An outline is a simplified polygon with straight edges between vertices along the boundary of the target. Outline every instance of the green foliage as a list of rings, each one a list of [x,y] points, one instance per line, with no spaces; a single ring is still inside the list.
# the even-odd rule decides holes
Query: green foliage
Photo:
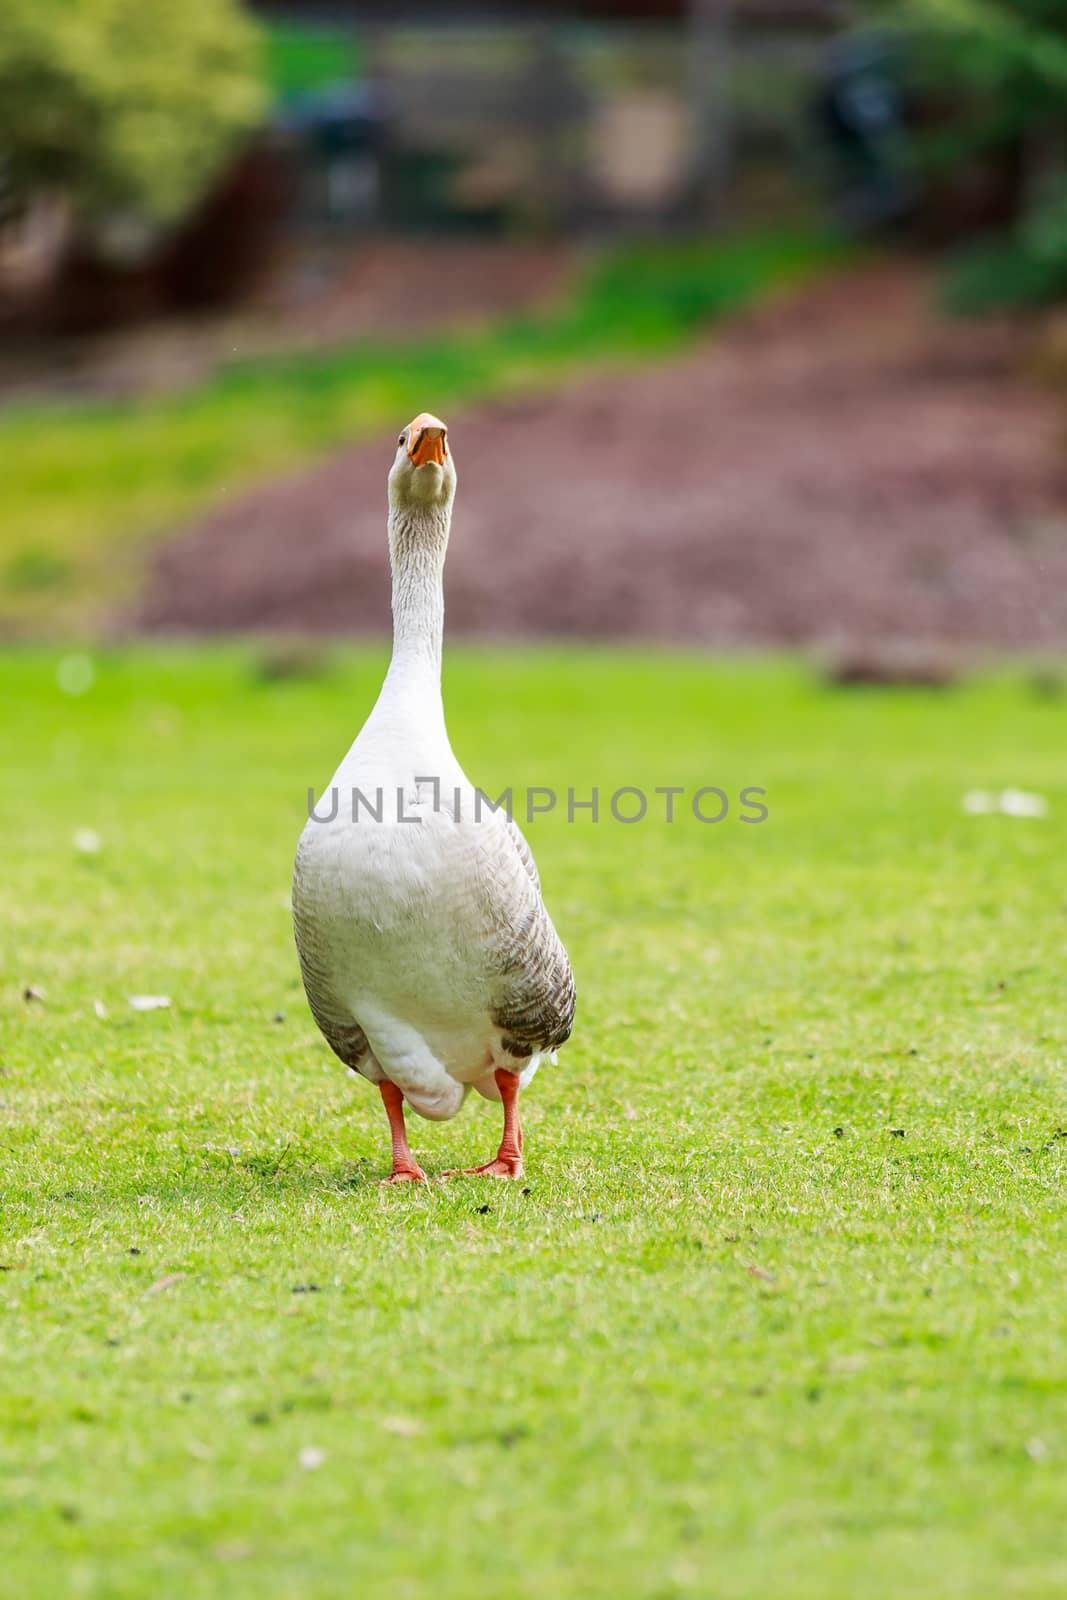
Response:
[[[95,221],[118,213],[161,224],[179,217],[199,196],[233,146],[257,124],[265,104],[259,32],[234,0],[186,0],[160,6],[141,0],[5,0],[0,9],[0,163],[16,192],[29,197],[43,190],[66,197],[81,217]]]
[[[0,1325],[0,1569],[12,1597],[469,1600],[482,1593],[532,1600],[1051,1600],[1067,1592],[1063,1268],[1067,1248],[1063,964],[1067,797],[1062,700],[1038,700],[1014,677],[944,691],[829,691],[798,667],[614,652],[446,651],[446,693],[453,744],[473,777],[491,786],[765,785],[770,817],[759,826],[537,820],[531,832],[550,905],[575,962],[581,1005],[574,1039],[527,1093],[524,1183],[436,1182],[421,1190],[379,1189],[389,1147],[378,1096],[329,1055],[301,994],[286,899],[307,784],[324,784],[379,688],[383,651],[343,653],[322,676],[264,680],[250,651],[106,652],[79,698],[58,689],[55,656],[25,651],[0,656],[0,836],[9,843],[0,888]],[[500,1111],[474,1098],[453,1123],[410,1122],[414,1148],[432,1174],[492,1153]],[[1041,789],[1051,806],[1043,820],[963,814],[965,788]],[[169,994],[170,1010],[132,1012],[135,993]],[[93,854],[71,844],[86,827],[100,835]]]
[[[271,21],[266,28],[268,75],[274,93],[284,99],[321,87],[358,77],[362,67],[362,54],[356,34],[325,27],[318,28],[287,21]]]
[[[1067,296],[1067,183],[1048,186],[1042,203],[1034,207],[1022,220],[1016,233],[1009,238],[982,243],[960,253],[945,276],[945,300],[950,309],[966,314],[980,313],[1000,307],[1020,310],[1054,303]]]
[[[1037,154],[1047,153],[1063,167],[1062,131],[1067,117],[1067,20],[1061,0],[927,0],[908,0],[897,11],[898,20],[916,33],[914,53],[922,83],[928,89],[954,97],[957,127],[938,143],[940,161],[1016,143]],[[979,311],[1002,305],[1021,307],[1046,303],[1067,295],[1067,183],[1035,183],[1017,227],[1008,238],[983,242],[963,252],[947,279],[948,304],[961,311]]]
[[[992,97],[985,114],[995,116],[1003,127],[1034,128],[1056,120],[1067,95],[1067,26],[1059,0],[962,0],[905,0],[893,10],[896,23],[919,34],[921,67],[932,79]]]
[[[434,336],[419,344],[370,342],[235,365],[196,391],[145,401],[13,410],[0,419],[0,451],[5,459],[4,514],[0,528],[0,572],[24,550],[50,554],[67,565],[66,609],[56,607],[56,595],[0,581],[0,614],[38,625],[43,620],[83,627],[97,603],[111,601],[130,573],[130,548],[145,532],[158,533],[227,492],[376,430],[393,428],[433,397],[434,410],[448,412],[463,404],[550,384],[583,367],[667,355],[715,317],[843,260],[843,247],[821,236],[774,233],[689,244],[630,246],[595,261],[569,298],[545,313]]]

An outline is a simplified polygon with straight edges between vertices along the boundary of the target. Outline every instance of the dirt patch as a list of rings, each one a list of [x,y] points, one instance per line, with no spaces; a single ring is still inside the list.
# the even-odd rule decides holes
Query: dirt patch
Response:
[[[449,418],[461,480],[445,586],[451,636],[648,638],[719,646],[901,638],[993,647],[1062,646],[1067,640],[1067,454],[1064,418],[1055,399],[1019,376],[1017,335],[1007,326],[947,324],[935,318],[927,275],[907,263],[851,274],[734,324],[686,359],[624,376],[600,376],[556,393]],[[385,477],[394,447],[392,434],[226,506],[159,550],[144,596],[125,624],[152,631],[288,630],[379,634],[388,626],[388,575],[384,528]]]

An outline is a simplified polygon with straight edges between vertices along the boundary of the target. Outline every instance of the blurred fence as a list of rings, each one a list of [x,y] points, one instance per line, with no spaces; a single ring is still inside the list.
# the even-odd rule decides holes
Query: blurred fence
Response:
[[[731,22],[729,9],[714,3],[687,22],[512,22],[483,15],[470,22],[353,25],[359,59],[365,63],[367,96],[353,110],[350,138],[322,139],[308,157],[307,214],[355,224],[374,222],[403,228],[556,229],[704,222],[727,207],[744,211],[788,200],[801,204],[812,166],[812,105],[826,30],[786,20]],[[367,117],[365,137],[360,137],[359,117]],[[323,121],[331,109],[323,96]]]
[[[125,211],[82,229],[74,208],[50,191],[20,210],[0,211],[0,321],[9,335],[35,327],[82,329],[186,307],[232,302],[248,292],[287,243],[314,235],[345,242],[368,230],[526,235],[571,234],[798,218],[811,209],[818,140],[813,109],[834,14],[818,0],[792,6],[703,0],[662,7],[622,6],[630,15],[525,14],[500,5],[469,12],[439,7],[419,15],[370,5],[321,9],[292,4],[264,10],[269,43],[316,42],[292,85],[275,80],[267,122],[185,216],[161,229]],[[304,69],[312,57],[325,74],[308,83]]]

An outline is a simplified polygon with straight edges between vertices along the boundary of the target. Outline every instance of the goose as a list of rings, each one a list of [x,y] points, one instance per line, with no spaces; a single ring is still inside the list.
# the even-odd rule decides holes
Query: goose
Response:
[[[370,714],[330,782],[331,803],[311,808],[296,853],[292,901],[297,950],[310,1011],[330,1047],[346,1066],[378,1086],[391,1134],[392,1169],[385,1183],[426,1181],[407,1139],[405,1106],[428,1120],[449,1119],[459,1111],[471,1089],[503,1106],[503,1132],[496,1158],[462,1172],[518,1179],[524,1173],[519,1093],[571,1034],[576,992],[568,957],[546,909],[532,852],[510,813],[471,785],[450,747],[442,700],[443,574],[457,480],[447,426],[424,411],[401,432],[388,480],[388,536],[392,582],[393,647],[388,671]]]

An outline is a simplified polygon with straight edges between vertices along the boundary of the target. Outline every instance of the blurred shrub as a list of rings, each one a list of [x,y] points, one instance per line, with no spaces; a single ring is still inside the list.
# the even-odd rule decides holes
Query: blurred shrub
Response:
[[[90,231],[125,222],[131,235],[177,219],[197,201],[239,142],[261,120],[266,98],[260,33],[234,0],[183,0],[160,6],[142,0],[4,0],[0,8],[0,160],[6,188],[25,203],[42,194],[67,200],[77,220]]]
[[[1067,9],[1062,0],[907,0],[895,10],[896,18],[912,33],[922,90],[949,99],[950,127],[932,144],[932,158],[943,165],[1014,149],[1021,153],[1029,170],[1020,186],[1017,219],[1004,233],[966,248],[951,265],[947,278],[947,298],[954,308],[971,313],[1005,305],[1017,307],[1045,304],[1067,295],[1067,176],[1064,172],[1063,130],[1067,119]]]
[[[1048,305],[1067,297],[1067,179],[1042,185],[1037,195],[1010,236],[979,243],[959,253],[945,276],[945,299],[950,308],[967,315],[996,308],[1019,309]]]

